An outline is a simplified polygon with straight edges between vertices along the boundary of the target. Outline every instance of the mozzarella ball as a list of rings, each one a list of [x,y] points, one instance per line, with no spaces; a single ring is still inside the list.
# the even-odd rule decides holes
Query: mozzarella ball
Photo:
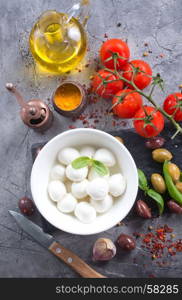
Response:
[[[88,184],[88,180],[86,179],[82,181],[77,183],[73,183],[71,189],[71,191],[74,197],[78,199],[81,199],[87,196],[87,192],[86,189]]]
[[[66,171],[66,175],[68,179],[72,181],[77,182],[84,180],[87,176],[88,172],[88,167],[85,167],[78,169],[73,168],[71,164],[67,166]]]
[[[103,200],[106,196],[108,194],[109,186],[106,179],[102,178],[96,178],[88,183],[87,188],[87,192],[90,197],[95,200]]]
[[[66,180],[64,184],[65,184],[66,189],[68,193],[71,193],[72,181]]]
[[[48,192],[51,199],[56,202],[60,201],[64,196],[66,194],[66,190],[65,186],[62,182],[58,180],[53,180],[55,181],[51,181],[48,186]]]
[[[58,180],[64,181],[65,179],[65,167],[61,165],[56,165],[52,168],[51,173],[51,179],[55,180],[59,179]]]
[[[126,188],[126,181],[122,174],[118,173],[119,174],[115,174],[110,177],[108,181],[109,185],[109,192],[112,196],[117,197],[123,194]]]
[[[91,168],[88,175],[88,180],[91,181],[97,178],[105,178],[105,179],[109,178],[109,172],[108,174],[103,176],[101,175],[97,172],[96,172],[94,168]]]
[[[77,204],[75,210],[75,215],[81,222],[86,223],[91,223],[95,220],[96,216],[96,212],[95,210],[89,203],[85,202],[81,202]]]
[[[85,156],[90,158],[94,158],[93,157],[95,153],[95,148],[90,146],[85,146],[81,148],[80,153],[81,156]]]
[[[73,196],[73,195],[69,193],[67,194],[59,201],[58,200],[57,206],[58,210],[64,213],[70,213],[74,211],[77,203],[77,201]]]
[[[105,164],[106,166],[111,167],[115,165],[116,161],[114,155],[109,150],[104,148],[101,148],[97,150],[94,156],[94,159],[97,160],[98,160]]]
[[[74,148],[68,147],[66,148],[65,148],[59,151],[58,156],[58,158],[59,162],[65,165],[69,165],[72,161],[79,157],[80,157],[80,155],[79,151]]]
[[[90,201],[91,205],[95,208],[96,212],[100,213],[104,213],[110,209],[113,203],[113,201],[112,196],[108,195],[104,198],[104,199],[100,201],[96,201],[92,199],[90,199]]]

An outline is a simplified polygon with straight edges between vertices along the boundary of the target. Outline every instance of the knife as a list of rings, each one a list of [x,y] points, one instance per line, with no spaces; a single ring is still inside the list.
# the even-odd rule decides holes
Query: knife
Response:
[[[43,232],[42,228],[35,224],[31,221],[29,220],[21,214],[14,211],[9,210],[9,212],[15,219],[18,225],[28,234],[42,246],[49,250],[52,253],[61,260],[63,261],[75,271],[85,278],[107,278],[101,274],[97,272],[76,255],[69,250],[65,248],[59,243],[55,240],[53,236],[44,232]]]

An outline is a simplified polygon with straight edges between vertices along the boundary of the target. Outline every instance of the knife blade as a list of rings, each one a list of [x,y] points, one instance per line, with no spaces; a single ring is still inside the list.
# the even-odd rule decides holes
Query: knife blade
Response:
[[[83,277],[88,278],[107,278],[101,274],[97,272],[71,251],[65,248],[58,242],[54,239],[54,237],[49,234],[43,232],[42,228],[31,221],[29,220],[21,214],[11,210],[9,210],[9,212],[14,218],[19,226],[20,227],[36,241],[42,246],[49,250],[52,253],[57,257],[63,261]]]

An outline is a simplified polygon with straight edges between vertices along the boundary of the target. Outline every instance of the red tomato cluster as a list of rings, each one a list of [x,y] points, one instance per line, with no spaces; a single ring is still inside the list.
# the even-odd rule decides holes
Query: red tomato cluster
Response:
[[[126,42],[119,39],[110,39],[103,43],[100,50],[100,59],[104,67],[104,68],[97,72],[94,77],[92,83],[92,90],[103,98],[108,98],[112,99],[113,111],[119,118],[124,118],[128,119],[133,118],[133,122],[136,132],[140,135],[146,138],[150,138],[158,135],[164,129],[164,118],[161,112],[150,106],[143,106],[143,102],[142,97],[136,89],[142,90],[148,86],[149,86],[152,80],[152,70],[149,64],[142,60],[135,60],[129,61],[130,57],[130,50]],[[175,93],[168,96],[164,102],[163,108],[168,114],[172,115],[176,121],[182,121],[182,93]],[[119,79],[121,74],[125,80]],[[134,84],[131,85],[131,80]]]

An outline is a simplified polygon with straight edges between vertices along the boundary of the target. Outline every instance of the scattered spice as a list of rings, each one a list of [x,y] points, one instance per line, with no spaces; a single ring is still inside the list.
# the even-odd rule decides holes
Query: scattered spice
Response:
[[[117,27],[121,27],[121,25],[123,24],[119,23],[118,22]]]
[[[165,225],[158,227],[155,230],[151,225],[147,228],[151,231],[144,234],[136,232],[133,233],[133,236],[135,236],[135,238],[141,238],[141,247],[149,252],[152,260],[157,260],[163,257],[174,256],[178,253],[176,252],[182,252],[182,240],[180,239],[173,241],[170,239],[172,238],[174,239],[176,235],[174,234],[170,234],[173,232],[173,228],[172,228],[165,224]],[[167,264],[168,264],[168,262],[162,261],[162,263],[158,261],[158,265],[163,266]]]
[[[76,127],[77,126],[69,125],[69,129],[75,129]]]

